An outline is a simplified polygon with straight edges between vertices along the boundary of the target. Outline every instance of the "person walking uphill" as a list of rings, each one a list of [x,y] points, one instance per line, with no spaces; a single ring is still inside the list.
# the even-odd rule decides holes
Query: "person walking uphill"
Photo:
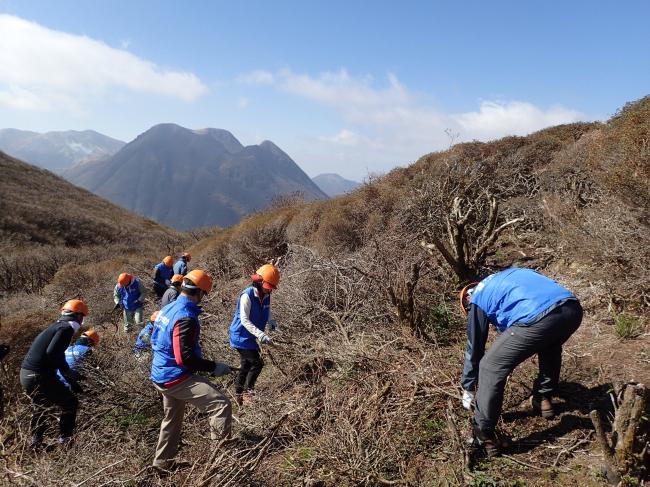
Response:
[[[167,256],[153,268],[155,272],[154,277],[153,289],[157,297],[161,298],[171,283],[171,279],[174,273],[173,268],[173,259],[171,256]]]
[[[199,316],[203,310],[198,306],[204,296],[212,290],[212,278],[201,270],[194,270],[185,276],[181,288],[181,295],[171,304],[160,310],[155,320],[151,340],[153,358],[150,377],[155,388],[162,394],[164,411],[164,416],[161,424],[158,443],[153,462],[154,467],[167,470],[174,468],[182,426],[185,406],[188,402],[200,410],[209,414],[210,434],[213,441],[229,437],[231,432],[232,410],[230,401],[208,379],[195,374],[199,371],[211,372],[216,378],[230,372],[230,367],[226,364],[203,359],[199,339],[201,326]]]
[[[252,284],[241,293],[230,329],[230,346],[237,350],[240,356],[241,366],[235,381],[236,400],[238,404],[249,403],[254,399],[254,389],[256,381],[264,365],[257,340],[264,344],[272,344],[272,339],[265,333],[267,322],[274,331],[277,325],[271,316],[270,304],[272,291],[277,288],[280,280],[280,271],[269,263],[259,268],[256,273],[251,276]]]
[[[139,278],[127,273],[121,273],[118,278],[117,283],[114,289],[114,296],[115,307],[123,307],[124,327],[124,331],[128,333],[132,331],[134,323],[140,329],[143,325],[143,310],[145,295],[143,286]]]
[[[461,308],[467,315],[468,340],[464,368],[461,381],[464,390],[463,404],[466,409],[470,409],[476,392],[473,425],[474,438],[485,447],[488,456],[498,455],[502,445],[496,435],[496,426],[502,410],[503,396],[507,378],[520,363],[537,353],[539,361],[539,374],[534,384],[531,402],[534,411],[546,418],[552,418],[554,413],[551,397],[558,387],[561,365],[562,346],[581,324],[583,313],[581,305],[575,295],[552,280],[530,269],[511,268],[489,276],[480,282],[467,285],[460,293]],[[490,323],[496,327],[500,335],[486,354],[485,347]]]
[[[74,393],[82,392],[66,361],[65,352],[75,334],[79,331],[84,318],[88,313],[88,307],[84,302],[74,299],[66,302],[62,308],[60,318],[37,336],[34,340],[22,363],[20,373],[20,382],[23,388],[32,401],[33,411],[30,423],[33,447],[39,447],[42,443],[47,424],[48,410],[54,406],[58,407],[61,412],[59,423],[59,444],[66,444],[72,436],[75,426],[78,402]],[[59,370],[70,385],[71,391],[56,377]]]
[[[187,275],[188,269],[187,264],[191,259],[191,254],[187,252],[184,252],[174,265],[173,268],[173,274],[179,274],[183,276]]]

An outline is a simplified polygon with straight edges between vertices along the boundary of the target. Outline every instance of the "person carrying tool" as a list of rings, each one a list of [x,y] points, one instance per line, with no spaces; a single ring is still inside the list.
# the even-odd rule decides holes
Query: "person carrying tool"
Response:
[[[267,322],[272,332],[278,327],[272,317],[270,305],[272,291],[276,289],[280,280],[280,272],[273,264],[265,264],[258,269],[256,273],[251,276],[252,285],[241,292],[229,332],[230,336],[230,346],[238,351],[240,358],[240,369],[235,381],[235,397],[238,405],[253,402],[255,393],[254,388],[257,379],[264,365],[257,340],[263,344],[273,344],[272,339],[265,333]]]
[[[85,317],[89,311],[87,306],[82,300],[74,299],[68,301],[63,305],[59,319],[39,334],[34,340],[21,365],[20,380],[21,385],[32,401],[33,411],[30,423],[32,438],[32,447],[37,448],[41,446],[46,428],[49,409],[55,406],[60,410],[58,444],[65,444],[69,442],[75,428],[78,400],[75,393],[83,392],[65,359],[65,352],[72,339],[79,331]],[[70,386],[70,390],[56,377],[59,370]]]
[[[158,442],[153,462],[154,467],[165,470],[170,470],[180,465],[174,461],[177,453],[186,402],[192,404],[201,411],[209,414],[210,435],[213,440],[231,437],[232,410],[230,400],[208,379],[195,373],[200,371],[211,372],[214,377],[219,377],[229,373],[231,369],[227,364],[204,359],[199,342],[201,323],[199,317],[202,311],[199,305],[203,297],[212,290],[212,278],[201,270],[193,270],[186,275],[181,286],[181,293],[177,300],[160,310],[155,320],[151,337],[151,345],[153,356],[150,377],[154,386],[161,394],[163,399],[164,415],[161,425]]]
[[[161,308],[172,302],[177,299],[180,289],[183,278],[183,275],[179,274],[174,274],[171,279],[169,288],[166,290],[161,299]]]
[[[155,273],[154,278],[153,289],[157,297],[161,298],[171,283],[171,279],[174,273],[173,268],[173,258],[168,255],[159,263],[154,268]]]
[[[558,386],[562,356],[562,346],[581,324],[583,310],[575,295],[551,279],[530,269],[510,268],[464,287],[460,294],[460,305],[467,318],[468,340],[461,382],[463,390],[463,406],[469,410],[474,409],[473,428],[474,439],[485,448],[488,456],[498,455],[503,444],[496,433],[496,425],[501,414],[506,380],[517,365],[537,353],[539,362],[539,374],[534,384],[531,405],[534,411],[549,419],[555,416],[551,398]],[[493,324],[500,334],[490,349],[485,353],[489,324]]]
[[[123,309],[124,327],[124,331],[128,333],[132,330],[134,324],[140,329],[143,325],[143,310],[145,295],[144,288],[139,278],[127,273],[121,273],[118,278],[113,295],[115,305],[114,310],[121,306]]]
[[[83,333],[72,345],[68,346],[65,352],[65,359],[73,375],[78,382],[83,378],[82,372],[83,366],[92,353],[93,348],[99,344],[100,338],[98,333],[93,329],[89,329]],[[71,386],[59,369],[56,373],[60,381],[70,389]]]
[[[143,361],[150,355],[151,347],[151,335],[153,330],[154,324],[159,312],[155,311],[151,316],[149,321],[142,329],[139,333],[134,348],[134,355],[138,361]]]
[[[179,274],[183,276],[187,274],[188,270],[187,263],[191,261],[191,254],[188,252],[184,252],[174,265],[173,268],[173,274]]]

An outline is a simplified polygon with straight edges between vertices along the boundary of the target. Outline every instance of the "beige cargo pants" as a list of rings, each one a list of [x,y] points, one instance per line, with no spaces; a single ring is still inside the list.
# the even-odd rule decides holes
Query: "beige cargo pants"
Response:
[[[232,411],[230,400],[223,394],[206,378],[197,375],[193,375],[181,383],[169,388],[163,388],[155,384],[156,389],[161,393],[163,398],[164,416],[161,424],[158,442],[153,462],[154,466],[162,468],[170,468],[177,453],[181,432],[185,407],[186,403],[192,404],[202,412],[206,412],[210,415],[209,420],[211,439],[216,440],[229,437],[231,433]]]

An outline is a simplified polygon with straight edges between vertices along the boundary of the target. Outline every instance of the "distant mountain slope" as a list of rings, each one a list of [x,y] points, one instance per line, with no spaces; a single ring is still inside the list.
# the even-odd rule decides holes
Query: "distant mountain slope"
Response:
[[[238,222],[244,215],[269,206],[277,196],[299,193],[307,200],[323,199],[327,197],[286,153],[269,141],[256,145],[244,147],[228,131],[215,129],[190,130],[174,124],[160,124],[143,133],[107,160],[80,164],[65,172],[65,178],[124,207],[162,223],[182,230],[205,226],[227,226]]]
[[[52,171],[59,173],[66,168],[83,160],[99,158],[109,156],[115,153],[125,145],[125,143],[91,130],[79,131],[62,131],[42,133],[10,129],[0,129],[0,149],[10,155]]]
[[[312,181],[317,184],[319,188],[323,190],[328,196],[332,197],[350,192],[360,186],[358,182],[346,179],[337,174],[330,173],[326,173],[313,177]]]
[[[31,244],[63,245],[76,247],[133,241],[134,235],[139,240],[178,236],[174,231],[142,218],[62,179],[50,172],[18,160],[0,152],[0,195],[0,238],[3,247],[8,246],[13,249],[23,249]]]

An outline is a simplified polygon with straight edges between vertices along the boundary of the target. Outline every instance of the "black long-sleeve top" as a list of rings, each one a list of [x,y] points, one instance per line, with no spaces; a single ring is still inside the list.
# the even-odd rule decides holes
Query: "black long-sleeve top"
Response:
[[[74,330],[69,321],[63,318],[48,327],[37,336],[33,342],[22,363],[21,367],[45,375],[55,375],[58,369],[63,374],[69,373],[69,367],[65,359],[65,351],[70,344],[74,334]]]
[[[214,361],[204,359],[195,353],[195,347],[199,338],[199,327],[197,321],[190,317],[179,320],[174,326],[173,333],[173,343],[174,357],[178,365],[181,365],[193,372],[199,371],[212,372],[216,365]]]

